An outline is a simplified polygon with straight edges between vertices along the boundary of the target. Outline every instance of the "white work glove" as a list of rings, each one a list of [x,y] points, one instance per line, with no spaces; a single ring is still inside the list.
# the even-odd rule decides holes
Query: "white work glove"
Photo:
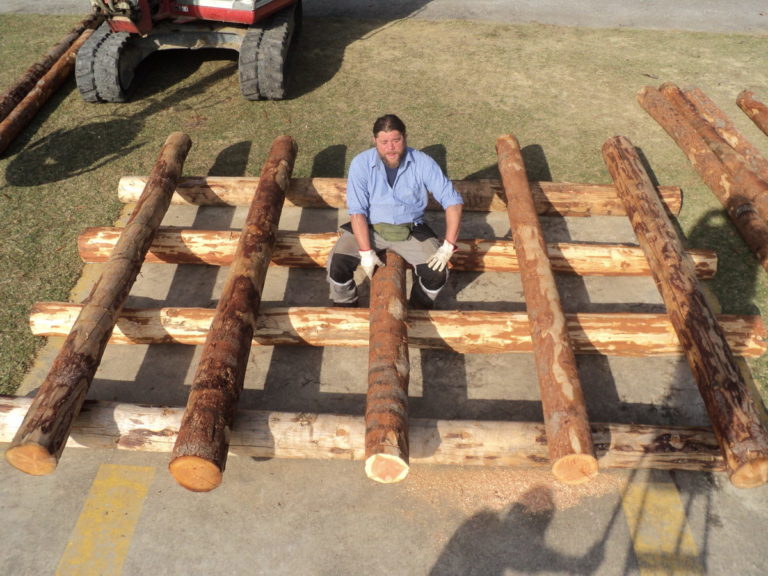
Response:
[[[375,251],[371,249],[366,251],[359,251],[361,262],[360,264],[368,278],[371,279],[373,275],[374,271],[377,266],[383,266],[385,265],[379,258]]]
[[[456,247],[445,239],[443,243],[438,249],[430,258],[427,262],[429,268],[435,271],[440,271],[444,270],[456,249]]]

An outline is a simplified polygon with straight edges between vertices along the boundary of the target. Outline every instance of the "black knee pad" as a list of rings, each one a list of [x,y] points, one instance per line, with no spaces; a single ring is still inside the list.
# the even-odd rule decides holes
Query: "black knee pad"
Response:
[[[344,284],[353,279],[354,273],[360,262],[360,258],[344,254],[333,254],[329,267],[329,275],[332,280],[340,284]]]
[[[443,287],[446,282],[448,273],[446,268],[441,271],[432,270],[427,264],[421,264],[416,267],[416,274],[420,279],[423,286],[428,290],[437,290]]]

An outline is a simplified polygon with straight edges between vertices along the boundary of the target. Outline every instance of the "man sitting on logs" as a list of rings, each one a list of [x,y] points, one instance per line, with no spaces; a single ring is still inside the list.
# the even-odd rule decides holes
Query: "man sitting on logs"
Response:
[[[335,306],[354,307],[358,306],[358,293],[353,271],[360,265],[370,280],[377,266],[384,265],[377,252],[391,249],[412,266],[415,274],[410,299],[411,307],[421,309],[431,309],[438,294],[445,285],[448,277],[447,265],[456,247],[462,214],[463,200],[439,166],[429,155],[406,146],[406,126],[396,115],[388,114],[377,119],[373,126],[374,147],[359,154],[352,160],[348,175],[346,196],[350,222],[342,226],[343,233],[332,250],[328,262],[328,276],[331,298]],[[430,192],[445,210],[446,229],[443,243],[423,219],[428,200]]]

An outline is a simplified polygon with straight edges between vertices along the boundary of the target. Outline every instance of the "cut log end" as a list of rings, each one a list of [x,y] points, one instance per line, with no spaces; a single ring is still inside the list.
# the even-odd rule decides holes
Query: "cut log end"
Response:
[[[739,488],[753,488],[764,484],[768,482],[768,458],[760,458],[749,462],[734,470],[730,476],[730,480],[733,485]]]
[[[50,453],[44,446],[34,443],[30,443],[12,447],[6,451],[5,456],[7,461],[16,468],[28,474],[38,476],[48,475],[54,472],[58,463],[57,458]]]
[[[394,483],[402,481],[409,473],[409,464],[400,457],[387,454],[374,454],[367,459],[365,465],[365,470],[367,477],[381,483]]]
[[[582,484],[588,482],[597,476],[598,472],[598,462],[594,456],[586,454],[571,454],[558,459],[553,463],[552,470],[553,474],[557,480],[565,484],[572,485]]]
[[[212,462],[197,456],[180,456],[171,461],[169,465],[169,471],[174,478],[180,485],[189,490],[196,492],[205,492],[210,491],[218,487],[222,480],[222,470]]]

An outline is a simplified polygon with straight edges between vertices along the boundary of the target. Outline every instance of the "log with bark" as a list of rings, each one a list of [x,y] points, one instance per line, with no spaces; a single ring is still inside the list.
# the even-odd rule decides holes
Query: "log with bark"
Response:
[[[768,225],[758,212],[747,192],[741,188],[708,145],[677,109],[655,88],[647,86],[638,93],[638,100],[641,105],[661,126],[672,138],[684,153],[705,184],[711,189],[724,207],[731,220],[744,241],[754,253],[763,268],[768,269]]]
[[[408,313],[409,345],[414,348],[431,349],[449,349],[459,353],[529,353],[533,351],[526,312],[456,311],[412,311]],[[630,313],[578,313],[565,315],[570,338],[577,354],[596,354],[635,357],[681,355],[683,351],[666,314]],[[273,308],[262,307],[256,320],[253,345],[269,346],[282,345],[335,346],[361,347],[369,344],[369,310],[314,307]],[[187,345],[202,345],[211,326],[214,310],[202,308],[160,308],[122,311],[110,341],[117,344],[146,344],[175,343]],[[717,315],[718,320],[733,351],[743,357],[760,357],[766,352],[766,329],[760,316]],[[67,336],[80,310],[79,304],[41,302],[34,305],[30,318],[31,331],[37,336]]]
[[[581,484],[597,476],[598,466],[593,451],[588,418],[574,352],[543,235],[529,187],[522,153],[517,139],[512,135],[498,137],[496,144],[498,165],[507,199],[508,215],[518,257],[534,352],[534,359],[539,386],[549,453],[553,473],[559,481],[569,484]]]
[[[281,136],[273,141],[248,213],[233,262],[214,315],[195,374],[187,405],[168,469],[178,483],[191,491],[210,491],[220,484],[227,457],[229,437],[242,388],[265,279],[274,244],[285,195],[297,152],[297,145],[290,136]]]
[[[677,85],[670,83],[664,83],[659,89],[663,96],[667,98],[716,155],[740,192],[746,196],[762,218],[768,221],[768,182],[763,181],[755,171],[755,166],[749,162],[749,158],[736,151],[714,124],[708,122],[694,103],[695,98],[692,93],[684,93]],[[702,106],[707,103],[699,101]]]
[[[596,275],[647,276],[651,273],[640,246],[623,244],[555,242],[547,244],[548,254],[553,268],[556,272],[580,275]],[[166,228],[159,230],[146,257],[146,262],[161,262],[177,264],[202,264],[224,266],[231,264],[240,235],[239,231],[226,231]],[[513,242],[505,239],[478,239],[458,239],[457,250],[451,261],[452,269],[460,271],[496,271],[511,272],[520,271]],[[278,231],[272,261],[272,265],[294,267],[325,267],[328,254],[338,237],[338,233],[303,234]],[[84,263],[104,262],[109,256],[120,233],[120,228],[106,227],[93,227],[83,231],[78,238],[79,253]],[[717,254],[711,250],[688,250],[700,279],[713,278],[717,268]]]
[[[543,215],[578,216],[603,215],[624,215],[624,209],[612,185],[561,183],[541,181],[529,183],[535,199],[537,212]],[[173,201],[180,204],[241,206],[248,205],[258,179],[250,177],[189,177],[181,180]],[[286,198],[286,205],[313,208],[346,208],[346,179],[338,178],[292,178]],[[470,211],[506,211],[506,200],[499,180],[484,179],[480,180],[456,180],[452,182],[464,199],[464,209]],[[134,202],[144,178],[140,176],[127,176],[120,179],[118,186],[118,196],[121,202],[127,203]],[[658,189],[665,205],[672,215],[679,214],[682,204],[682,193],[679,187],[665,186]],[[442,209],[439,205],[431,200],[428,209]]]
[[[368,478],[383,483],[392,483],[402,481],[409,472],[408,420],[408,389],[410,370],[408,343],[406,288],[406,265],[402,257],[389,250],[386,255],[386,265],[375,270],[371,284],[368,384],[365,413],[365,471]]]
[[[622,136],[607,141],[602,149],[605,161],[626,207],[633,227],[652,267],[653,274],[698,386],[716,437],[722,449],[732,483],[740,487],[756,486],[768,482],[768,434],[760,419],[759,410],[749,392],[724,334],[695,278],[690,263],[683,254],[680,240],[656,197],[652,182],[631,142]]]
[[[736,103],[754,123],[754,124],[768,136],[768,107],[761,101],[756,98],[753,92],[744,89],[737,97]]]
[[[421,419],[411,418],[409,422],[410,460],[417,464],[500,466],[516,468],[541,468],[550,466],[543,424],[535,422],[485,421]],[[229,446],[231,454],[258,459],[284,458],[360,461],[365,460],[365,426],[364,417],[322,413],[296,413],[241,410],[233,428]],[[715,472],[724,470],[724,464],[716,439],[709,428],[593,423],[591,432],[600,468],[681,470]],[[67,446],[163,453],[170,452],[175,444],[183,413],[181,408],[126,404],[87,400],[74,424]],[[8,442],[31,402],[29,398],[0,396],[0,442]]]
[[[37,83],[66,52],[85,30],[97,28],[103,20],[103,16],[99,14],[91,14],[83,20],[74,28],[39,61],[34,64],[5,92],[0,97],[0,121],[6,118],[10,113],[34,87]]]
[[[59,88],[72,74],[74,68],[77,51],[89,37],[93,33],[93,29],[86,29],[34,86],[0,123],[0,156],[4,153],[16,137],[27,126],[42,107]]]
[[[143,193],[98,281],[94,286],[37,394],[6,455],[6,459],[17,468],[32,475],[43,475],[53,472],[63,450],[74,419],[80,410],[122,307],[137,276],[153,236],[169,206],[171,197],[191,144],[189,137],[182,133],[173,133],[166,140]]]

